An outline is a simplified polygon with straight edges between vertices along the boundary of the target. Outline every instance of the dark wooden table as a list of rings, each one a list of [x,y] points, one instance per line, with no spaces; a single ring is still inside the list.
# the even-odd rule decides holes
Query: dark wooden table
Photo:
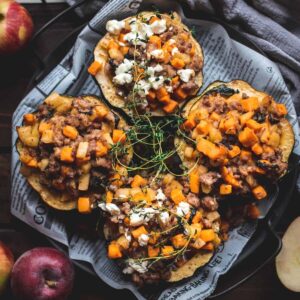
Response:
[[[10,182],[9,178],[10,170],[11,128],[11,118],[14,110],[24,95],[30,79],[35,71],[37,66],[36,60],[34,59],[30,50],[10,58],[0,59],[0,101],[1,105],[0,112],[0,238],[10,244],[16,257],[26,250],[37,246],[48,245],[47,241],[24,226],[24,230],[20,230],[10,214],[9,208],[10,198]],[[234,290],[218,298],[219,300],[240,299],[246,300],[273,299],[283,299],[285,300],[300,299],[300,295],[289,291],[282,286],[277,277],[273,260],[254,276],[249,280]],[[125,291],[118,291],[114,290],[103,283],[98,279],[91,276],[78,269],[76,272],[76,282],[74,292],[69,299],[83,299],[87,300],[98,299],[118,299],[123,296],[133,300],[132,295]],[[41,57],[52,50],[69,32],[78,27],[83,22],[73,12],[59,21],[46,32],[44,33],[37,46],[38,53]],[[33,18],[35,25],[35,30],[39,29],[48,21],[68,6],[65,4],[32,4],[26,6]],[[277,229],[280,233],[284,232],[287,226],[294,218],[300,214],[300,203],[299,195],[295,192],[292,200],[280,225]],[[2,299],[13,299],[8,290],[6,297],[5,295]]]

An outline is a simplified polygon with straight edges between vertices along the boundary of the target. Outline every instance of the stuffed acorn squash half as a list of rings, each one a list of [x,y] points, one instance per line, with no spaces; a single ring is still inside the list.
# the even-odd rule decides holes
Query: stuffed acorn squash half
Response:
[[[143,12],[121,21],[113,20],[108,21],[106,25],[107,33],[98,43],[94,51],[94,61],[88,70],[96,79],[105,97],[111,105],[120,108],[130,115],[149,113],[154,116],[167,115],[176,112],[185,100],[196,94],[202,84],[203,53],[199,43],[195,40],[190,31],[182,22],[177,13],[167,14],[152,12]]]
[[[18,138],[17,147],[22,165],[22,173],[27,179],[29,183],[40,195],[43,201],[53,208],[60,210],[70,210],[76,208],[82,213],[90,212],[94,202],[96,202],[105,188],[105,184],[109,179],[117,166],[114,165],[114,147],[121,147],[125,149],[118,159],[126,166],[132,159],[132,150],[126,136],[127,124],[120,116],[114,113],[99,99],[93,96],[68,97],[53,93],[45,99],[35,112],[24,115],[23,125],[17,128]]]
[[[278,103],[269,95],[263,92],[256,90],[247,83],[240,80],[235,80],[230,82],[214,82],[200,96],[189,101],[183,110],[184,121],[175,142],[180,157],[184,166],[191,170],[190,175],[190,187],[192,192],[214,193],[220,196],[239,194],[250,195],[259,200],[267,196],[266,188],[263,183],[266,178],[275,182],[287,172],[287,163],[294,144],[294,135],[292,127],[286,118],[287,110],[284,104]]]

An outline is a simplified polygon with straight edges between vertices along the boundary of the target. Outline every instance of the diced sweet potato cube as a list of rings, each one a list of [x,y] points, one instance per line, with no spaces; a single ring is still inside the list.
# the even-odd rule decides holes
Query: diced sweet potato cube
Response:
[[[208,121],[204,120],[200,120],[200,121],[196,128],[198,132],[202,134],[207,135],[210,129],[210,123],[209,125]]]
[[[119,143],[124,144],[126,140],[126,134],[123,130],[115,129],[113,131],[113,135],[112,139],[114,144]]]
[[[230,158],[233,158],[239,155],[241,151],[239,147],[235,145],[232,145],[230,150],[229,148],[228,154]]]
[[[182,192],[182,190],[177,188],[171,191],[171,198],[172,200],[175,204],[179,204],[181,201],[185,201],[186,199],[186,198]]]
[[[194,119],[194,118],[189,117],[183,124],[183,128],[188,131],[192,130],[196,125],[196,123]]]
[[[253,145],[251,149],[256,155],[261,155],[263,152],[263,148],[261,147],[259,143],[257,143]]]
[[[257,200],[261,200],[263,199],[267,196],[267,192],[266,191],[263,187],[263,186],[260,185],[260,186],[255,187],[252,191],[253,194]]]
[[[188,93],[187,93],[183,90],[181,86],[177,88],[174,92],[174,94],[178,100],[184,100],[188,97]]]
[[[189,176],[189,183],[191,192],[196,193],[194,194],[199,194],[200,190],[200,177],[198,173],[196,172],[191,172]]]
[[[203,138],[199,138],[197,145],[197,150],[210,158],[210,159],[215,160],[223,157],[223,152],[220,147],[217,146],[213,143]]]
[[[246,162],[247,161],[253,160],[252,159],[252,155],[250,151],[242,150],[240,154],[240,158],[241,160]]]
[[[254,130],[255,131],[259,130],[260,128],[261,130],[262,125],[254,120],[252,119],[248,119],[250,120],[246,121],[246,126]]]
[[[183,69],[185,65],[185,64],[184,60],[177,58],[173,58],[171,61],[171,65],[176,69]]]
[[[159,100],[164,97],[169,95],[169,94],[165,87],[160,87],[156,92],[156,96],[158,100]]]
[[[106,203],[111,203],[113,200],[113,193],[111,191],[107,191],[106,194]]]
[[[91,64],[88,69],[88,73],[89,73],[94,76],[101,70],[102,66],[102,64],[97,61],[95,61],[92,63]]]
[[[102,157],[107,155],[108,151],[108,147],[101,142],[102,141],[97,141],[96,144],[96,157]]]
[[[249,111],[254,111],[259,108],[259,103],[257,98],[255,97],[250,97],[246,99],[242,99],[241,102],[241,103],[243,110],[248,112]]]
[[[79,197],[78,199],[77,208],[79,213],[87,214],[85,213],[91,213],[92,209],[91,208],[90,198],[88,197]]]
[[[99,106],[95,106],[94,109],[95,116],[99,119],[102,120],[106,117],[109,111],[108,110],[104,105],[97,105]]]
[[[205,242],[209,242],[214,240],[215,236],[215,232],[211,229],[204,229],[203,231],[202,229],[199,235],[200,238]]]
[[[130,48],[127,46],[124,46],[120,47],[120,49],[121,53],[125,56],[129,51]]]
[[[148,232],[144,226],[141,226],[131,232],[132,235],[136,240],[140,235],[144,234],[148,234]]]
[[[221,184],[220,187],[220,191],[219,191],[221,195],[227,195],[232,193],[232,185],[228,184]]]
[[[285,116],[287,114],[287,110],[285,105],[280,103],[277,103],[276,106],[276,110],[278,115],[281,116]]]
[[[52,125],[50,123],[43,121],[39,124],[39,126],[38,130],[41,135],[45,130],[48,130],[52,128]]]
[[[224,130],[226,134],[235,134],[236,132],[236,121],[233,117],[229,117],[231,118],[226,119],[223,124],[223,130]]]
[[[72,147],[66,146],[61,149],[60,158],[61,161],[69,162],[73,162],[74,160],[73,154],[73,150]]]
[[[120,45],[119,47],[119,42],[118,44],[115,40],[111,39],[108,44],[108,50],[113,49],[119,49]]]
[[[26,114],[23,117],[24,121],[26,125],[31,125],[35,123],[36,121],[37,120],[35,115],[30,113]]]
[[[192,220],[192,224],[196,224],[200,222],[202,219],[202,213],[201,211],[197,211]]]
[[[240,117],[239,115],[239,118],[241,125],[245,125],[247,121],[251,119],[253,117],[254,113],[253,111],[250,111],[246,113],[241,115]]]
[[[72,126],[71,126],[68,125],[63,128],[63,134],[67,137],[73,140],[75,140],[77,138],[78,134],[78,132],[76,128]]]
[[[171,236],[171,241],[174,247],[178,249],[179,248],[181,248],[185,246],[187,242],[187,239],[185,235],[183,234],[178,234],[176,235],[172,237]]]
[[[150,246],[149,244],[148,249],[148,256],[151,257],[157,257],[159,255],[160,249],[159,247]]]
[[[221,142],[223,138],[221,132],[216,128],[212,126],[210,126],[209,129],[209,137],[210,141],[212,141],[214,143],[219,143]]]
[[[156,35],[152,35],[151,37],[150,35],[149,42],[149,43],[155,45],[157,49],[161,48],[161,39],[160,37]]]
[[[111,242],[108,247],[108,256],[110,259],[114,259],[121,258],[122,256],[122,251],[121,253],[120,245],[119,245],[115,242]]]
[[[252,129],[245,127],[244,130],[239,133],[238,138],[241,144],[242,144],[246,147],[250,147],[254,145],[254,144],[258,142],[258,138]]]
[[[140,187],[147,185],[148,182],[147,179],[146,179],[139,175],[135,175],[131,184],[132,189],[133,188]]]
[[[174,248],[171,246],[163,246],[161,251],[163,256],[168,256],[172,255],[173,251],[174,253]]]
[[[170,100],[163,108],[164,111],[169,114],[175,111],[178,106],[178,103],[176,101],[172,100]]]
[[[32,158],[27,164],[27,166],[34,168],[37,168],[38,166],[38,162],[36,158]]]

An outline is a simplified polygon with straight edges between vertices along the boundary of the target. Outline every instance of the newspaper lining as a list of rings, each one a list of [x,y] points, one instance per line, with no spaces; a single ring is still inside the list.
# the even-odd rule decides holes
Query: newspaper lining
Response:
[[[63,219],[41,202],[38,195],[30,188],[25,179],[20,173],[20,164],[16,147],[12,149],[12,172],[11,211],[13,215],[47,236],[68,246],[69,254],[72,259],[85,261],[90,263],[97,274],[101,279],[114,288],[131,290],[138,299],[178,299],[182,300],[193,299],[204,299],[213,293],[220,275],[228,271],[256,229],[256,223],[246,223],[230,232],[229,239],[224,245],[219,248],[209,264],[197,272],[195,276],[188,280],[171,285],[166,289],[153,294],[139,289],[125,278],[115,262],[106,258],[105,241],[101,240],[94,242],[68,232]],[[216,80],[229,81],[235,79],[241,79],[247,81],[257,89],[268,92],[276,99],[286,104],[289,112],[289,119],[293,126],[296,138],[296,142],[294,152],[299,154],[299,132],[295,109],[289,93],[277,66],[269,60],[256,52],[231,39],[221,25],[207,21],[186,19],[183,15],[180,7],[172,1],[156,1],[154,5],[163,11],[177,10],[182,16],[184,24],[195,28],[196,38],[200,43],[204,51],[204,82],[202,90],[210,83]],[[79,35],[73,47],[62,61],[32,90],[24,98],[16,110],[13,117],[13,128],[22,123],[22,115],[33,110],[53,91],[64,94],[76,95],[81,94],[94,94],[99,95],[100,91],[93,79],[86,72],[87,66],[91,60],[94,47],[104,33],[105,23],[112,18],[121,19],[127,16],[135,14],[142,6],[150,6],[150,1],[142,1],[112,0],[105,5],[82,31]],[[12,142],[14,146],[17,139],[17,133],[13,130]]]

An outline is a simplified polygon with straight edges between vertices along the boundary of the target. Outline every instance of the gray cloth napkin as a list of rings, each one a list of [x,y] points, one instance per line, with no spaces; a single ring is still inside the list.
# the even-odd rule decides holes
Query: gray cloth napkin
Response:
[[[194,10],[203,10],[220,18],[235,28],[262,49],[270,59],[277,63],[292,95],[298,116],[300,116],[300,0],[254,0],[250,1],[238,0],[187,0],[190,7]]]

